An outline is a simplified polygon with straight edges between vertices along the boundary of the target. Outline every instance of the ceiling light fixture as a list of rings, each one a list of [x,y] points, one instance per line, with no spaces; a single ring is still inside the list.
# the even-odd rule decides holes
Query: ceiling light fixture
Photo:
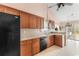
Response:
[[[74,4],[72,3],[56,3],[55,5],[51,6],[48,7],[51,8],[55,6],[57,6],[57,11],[62,7],[66,6],[64,5],[72,6]]]

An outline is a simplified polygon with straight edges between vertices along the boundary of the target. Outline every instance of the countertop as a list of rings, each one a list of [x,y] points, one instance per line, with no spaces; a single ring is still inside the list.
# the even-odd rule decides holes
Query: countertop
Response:
[[[29,40],[34,38],[47,37],[51,36],[52,35],[64,35],[66,33],[63,31],[54,31],[49,33],[41,32],[34,32],[34,30],[28,30],[27,32],[24,30],[22,30],[21,33],[21,41],[25,40]],[[30,31],[30,32],[29,33],[29,31]],[[33,33],[32,34],[32,32],[33,32]]]

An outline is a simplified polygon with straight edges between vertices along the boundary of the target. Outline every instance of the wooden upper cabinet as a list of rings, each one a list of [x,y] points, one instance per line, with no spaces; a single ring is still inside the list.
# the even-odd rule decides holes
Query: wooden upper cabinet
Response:
[[[32,19],[33,23],[32,22],[33,26],[33,29],[36,29],[37,27],[36,28],[37,22],[36,16],[33,16],[33,21]]]
[[[37,17],[37,29],[40,29],[41,27],[41,18],[39,17]]]
[[[43,29],[44,27],[44,19],[40,17],[37,17],[37,29]]]
[[[41,24],[40,25],[42,30],[44,27],[44,18],[41,18]]]
[[[40,39],[38,38],[34,39],[32,41],[32,51],[33,55],[34,55],[40,52]]]
[[[29,19],[29,28],[34,29],[38,28],[36,27],[37,23],[36,25],[37,22],[36,19],[37,21],[36,16],[30,14]]]
[[[29,14],[22,12],[20,12],[20,28],[29,28]]]
[[[0,12],[5,12],[5,7],[1,5],[0,6]]]
[[[33,15],[30,14],[29,19],[29,27],[30,29],[33,28]]]
[[[0,12],[2,12],[14,15],[20,16],[20,28],[24,28],[35,29],[40,29],[44,28],[44,19],[41,17],[28,13],[22,11],[16,10],[18,9],[11,8],[6,6],[0,5]]]
[[[5,13],[16,15],[20,15],[20,12],[17,10],[9,7],[5,7]]]
[[[18,15],[19,16],[20,15],[20,11],[16,9],[12,8],[2,5],[0,5],[0,12],[8,13],[9,14]]]

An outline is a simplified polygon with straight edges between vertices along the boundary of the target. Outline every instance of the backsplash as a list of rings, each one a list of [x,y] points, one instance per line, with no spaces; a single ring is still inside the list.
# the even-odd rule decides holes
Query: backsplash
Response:
[[[41,35],[45,34],[43,33],[45,32],[39,29],[21,29],[21,33],[20,31],[21,35],[21,39],[25,38],[30,37]]]

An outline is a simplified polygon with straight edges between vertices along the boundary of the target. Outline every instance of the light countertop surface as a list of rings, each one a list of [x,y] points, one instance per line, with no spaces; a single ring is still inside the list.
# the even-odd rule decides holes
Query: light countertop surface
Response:
[[[39,30],[28,30],[25,29],[21,30],[21,41],[25,40],[29,40],[34,38],[47,37],[51,36],[52,35],[64,35],[66,33],[63,31],[55,31],[48,33],[43,32],[39,32]]]

